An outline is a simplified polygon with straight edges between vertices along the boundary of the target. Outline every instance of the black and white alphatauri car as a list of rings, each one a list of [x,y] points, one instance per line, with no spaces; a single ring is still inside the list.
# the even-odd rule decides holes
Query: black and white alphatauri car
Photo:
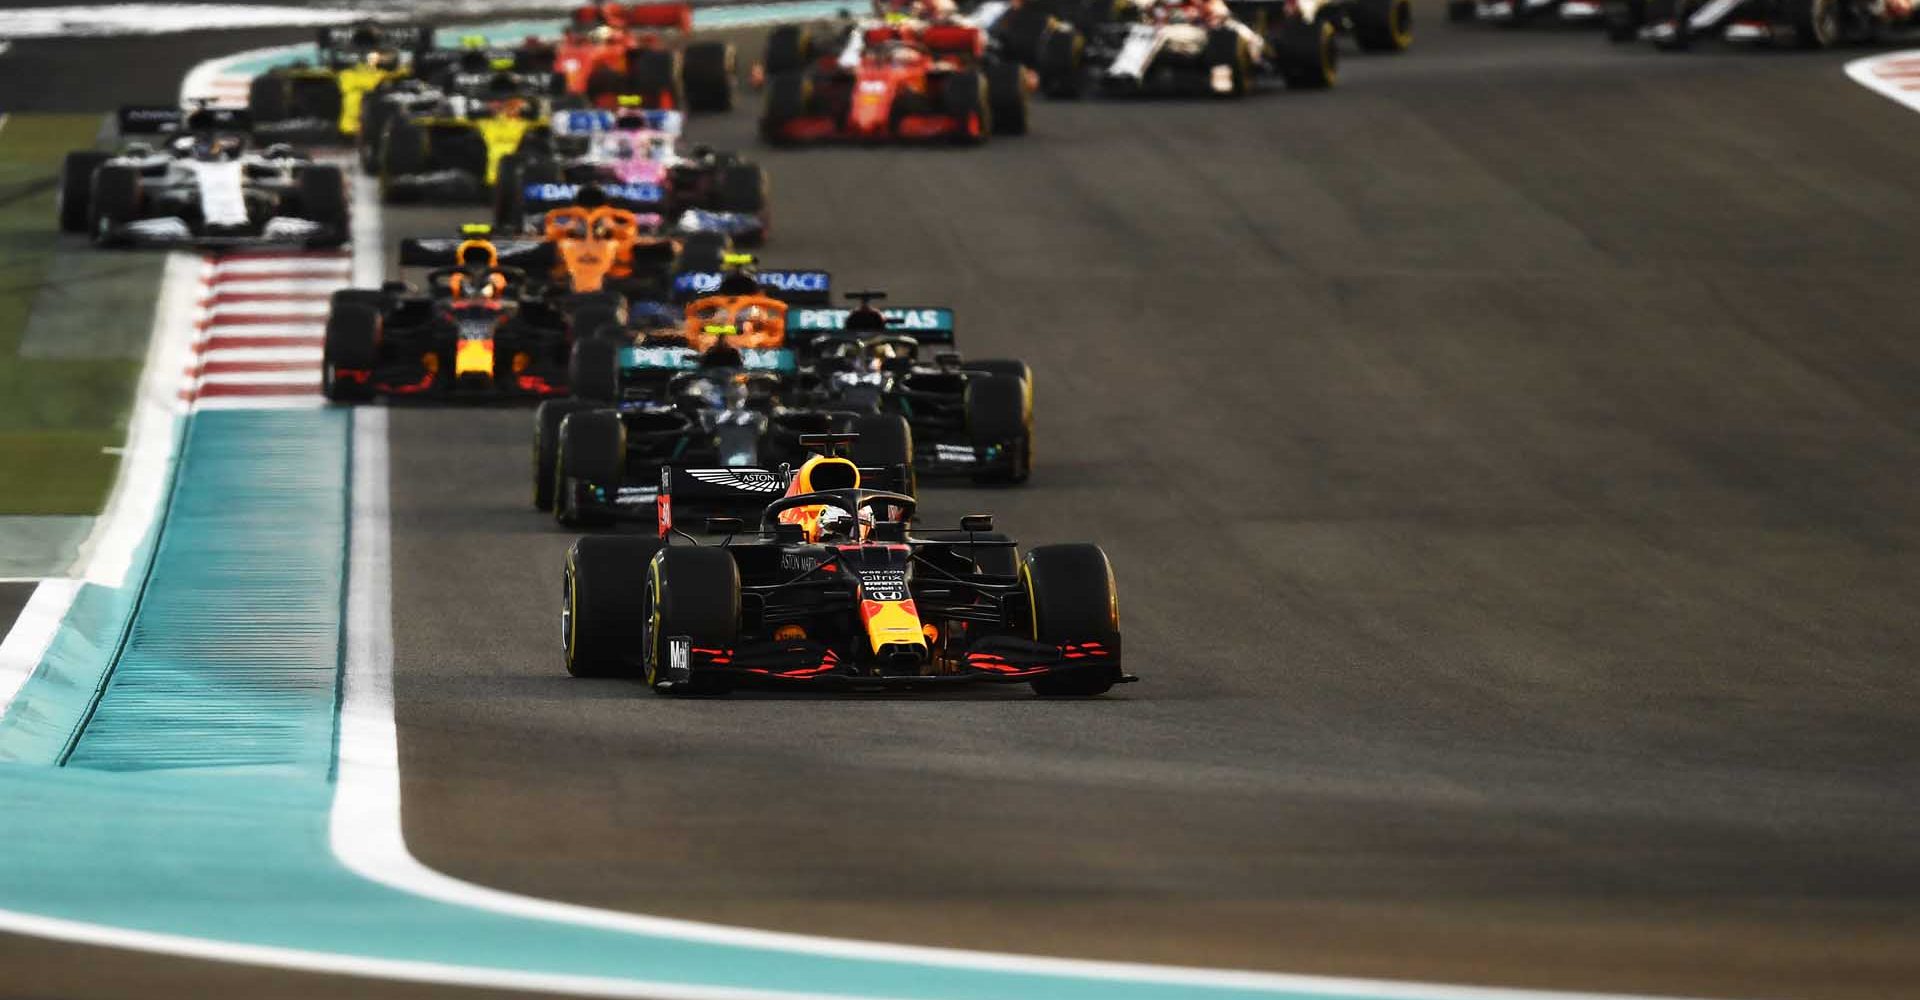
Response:
[[[1085,68],[1097,92],[1109,94],[1182,94],[1240,97],[1254,90],[1258,76],[1275,75],[1292,89],[1322,89],[1334,84],[1337,73],[1336,23],[1331,19],[1314,16],[1322,6],[1332,12],[1337,5],[1312,0],[1302,3],[1237,3],[1230,6],[1231,16],[1221,17],[1218,7],[1203,0],[1126,0],[1086,26]]]
[[[342,172],[338,166],[319,164],[285,144],[258,150],[248,148],[246,113],[229,109],[122,108],[119,129],[128,140],[117,152],[86,150],[69,153],[63,165],[58,212],[63,230],[89,233],[97,245],[210,246],[279,245],[321,247],[341,245],[349,236],[348,201]]]

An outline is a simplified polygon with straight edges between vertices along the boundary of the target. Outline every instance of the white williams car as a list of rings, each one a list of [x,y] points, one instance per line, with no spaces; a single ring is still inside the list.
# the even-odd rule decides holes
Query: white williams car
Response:
[[[225,246],[270,245],[325,247],[343,244],[349,235],[348,203],[343,174],[337,166],[317,164],[285,145],[258,150],[247,148],[247,115],[236,110],[201,108],[187,113],[176,108],[122,108],[119,117],[121,135],[130,139],[118,152],[88,150],[69,153],[63,165],[58,212],[63,230],[89,233],[97,245]]]

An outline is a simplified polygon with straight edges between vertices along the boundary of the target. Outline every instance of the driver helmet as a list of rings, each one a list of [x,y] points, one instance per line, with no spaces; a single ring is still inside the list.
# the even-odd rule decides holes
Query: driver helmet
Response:
[[[611,44],[616,38],[618,33],[614,28],[603,23],[595,26],[587,32],[588,38],[593,42],[599,44]]]
[[[817,523],[819,542],[824,543],[849,543],[863,540],[874,522],[872,509],[864,507],[859,510],[857,517],[836,506],[827,506],[821,513]]]

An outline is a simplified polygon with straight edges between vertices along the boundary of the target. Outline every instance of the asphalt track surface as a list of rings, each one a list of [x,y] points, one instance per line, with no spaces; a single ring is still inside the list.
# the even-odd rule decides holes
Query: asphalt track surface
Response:
[[[1033,135],[979,149],[765,152],[777,186],[772,264],[830,268],[841,287],[883,286],[897,302],[954,305],[970,356],[1023,356],[1038,370],[1040,471],[1020,490],[929,489],[929,520],[989,509],[1023,542],[1100,541],[1117,567],[1133,685],[1099,700],[1042,703],[1017,690],[912,697],[657,699],[635,684],[568,680],[556,650],[561,534],[528,507],[525,411],[396,410],[392,420],[397,705],[408,843],[426,864],[487,885],[598,906],[819,933],[1066,955],[1514,985],[1767,997],[1903,997],[1920,991],[1920,567],[1920,353],[1913,336],[1920,118],[1844,78],[1841,55],[1699,53],[1675,59],[1569,32],[1522,33],[1449,26],[1429,3],[1414,55],[1351,60],[1335,94],[1267,93],[1245,103],[1036,105]],[[34,969],[19,995],[113,996],[130,975],[294,997],[325,990],[316,978],[81,951],[0,938],[0,967]],[[391,210],[387,236],[442,231],[477,211]],[[751,114],[695,123],[703,142],[751,147]]]

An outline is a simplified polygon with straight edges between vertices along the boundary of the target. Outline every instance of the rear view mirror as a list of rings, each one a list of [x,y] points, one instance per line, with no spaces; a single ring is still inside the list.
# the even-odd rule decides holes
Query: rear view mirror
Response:
[[[705,522],[705,531],[710,534],[733,534],[742,531],[742,519],[735,517],[708,517]]]
[[[873,524],[869,530],[868,539],[875,542],[902,543],[906,541],[907,533],[907,523],[900,521],[884,521]]]
[[[961,517],[961,529],[970,532],[989,532],[993,530],[994,520],[992,514],[972,514]]]

